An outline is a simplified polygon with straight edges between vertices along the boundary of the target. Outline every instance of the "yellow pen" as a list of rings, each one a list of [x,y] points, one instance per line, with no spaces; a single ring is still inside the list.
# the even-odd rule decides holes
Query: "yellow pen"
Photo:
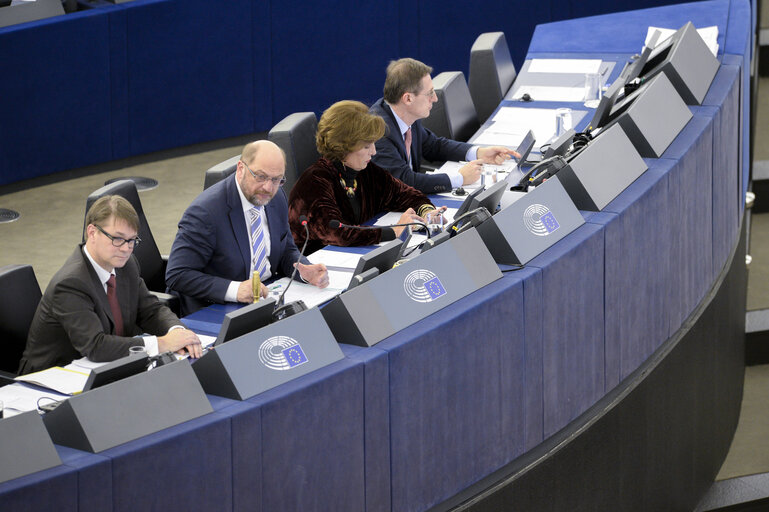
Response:
[[[259,273],[258,271],[254,270],[252,280],[252,284],[253,302],[255,303],[259,300],[260,296],[260,289],[261,283]]]

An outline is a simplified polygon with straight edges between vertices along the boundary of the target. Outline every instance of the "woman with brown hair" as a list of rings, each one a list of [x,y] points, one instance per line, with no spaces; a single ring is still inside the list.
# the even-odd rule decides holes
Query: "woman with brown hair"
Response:
[[[289,200],[289,220],[293,236],[298,245],[304,242],[306,235],[299,217],[303,215],[307,216],[310,239],[307,250],[312,251],[327,245],[345,246],[370,245],[396,238],[406,228],[400,227],[362,230],[342,227],[330,227],[330,221],[336,220],[349,225],[360,225],[381,212],[405,211],[398,223],[423,222],[426,213],[436,209],[424,194],[398,180],[381,168],[371,162],[371,158],[376,152],[374,143],[385,134],[385,123],[381,117],[371,114],[363,103],[347,100],[335,103],[324,112],[319,122],[316,141],[321,158],[305,171],[292,189]]]

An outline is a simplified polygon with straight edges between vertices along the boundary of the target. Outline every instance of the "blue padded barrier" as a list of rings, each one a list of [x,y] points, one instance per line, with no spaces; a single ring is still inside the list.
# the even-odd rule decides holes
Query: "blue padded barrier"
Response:
[[[712,118],[696,114],[664,153],[662,157],[676,161],[668,174],[670,182],[668,200],[672,206],[670,222],[674,264],[669,281],[671,296],[677,298],[671,306],[671,335],[675,332],[704,296],[714,279],[712,259],[712,139]]]
[[[719,29],[719,52],[723,54],[723,43],[729,6],[729,2],[724,0],[711,0],[680,5],[681,7],[690,6],[690,8],[672,9],[665,7],[658,7],[569,20],[537,26],[528,53],[547,52],[556,49],[564,53],[578,52],[595,53],[618,53],[635,54],[641,50],[651,18],[654,25],[664,28],[679,28],[690,20],[697,27],[717,25]]]
[[[423,510],[458,492],[474,482],[491,468],[498,468],[522,452],[524,375],[511,373],[511,368],[520,367],[524,360],[524,333],[520,315],[523,308],[523,283],[519,277],[511,277],[500,279],[379,343],[376,347],[387,352],[389,359],[392,510]]]
[[[730,253],[729,249],[737,238],[740,219],[739,213],[740,195],[739,179],[740,143],[739,130],[733,129],[740,126],[739,121],[740,106],[739,101],[739,67],[722,64],[703,102],[703,106],[715,106],[717,110],[714,116],[713,129],[713,257],[714,274],[718,274],[726,263]]]
[[[346,358],[233,406],[240,414],[232,415],[234,482],[239,493],[235,510],[315,510],[356,511],[364,510],[365,501],[364,426],[364,369],[361,363]]]
[[[542,326],[543,394],[543,433],[546,438],[555,433],[597,401],[604,393],[604,233],[602,227],[592,224],[585,224],[529,262],[528,266],[542,269],[542,305],[540,309]],[[567,288],[562,285],[566,282],[571,283]]]
[[[340,344],[346,356],[364,364],[364,423],[365,427],[364,438],[365,460],[365,511],[370,512],[386,512],[391,510],[390,453],[390,436],[389,361],[387,352],[372,347],[364,349],[360,347]]]
[[[673,265],[669,242],[671,231],[668,179],[667,174],[673,162],[664,160],[646,159],[650,168],[616,198],[604,208],[602,218],[592,218],[588,221],[603,225],[605,230],[605,314],[606,388],[610,390],[649,357],[670,332],[670,298],[667,292],[667,277]]]
[[[232,449],[231,430],[228,417],[221,412],[214,412],[99,453],[111,459],[112,471],[114,511],[157,510],[218,510],[232,508]],[[174,482],[194,482],[194,485],[184,485],[184,492],[174,492]]]

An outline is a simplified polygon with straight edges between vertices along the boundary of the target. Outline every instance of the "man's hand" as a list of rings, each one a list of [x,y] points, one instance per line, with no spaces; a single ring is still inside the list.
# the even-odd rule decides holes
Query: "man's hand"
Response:
[[[425,219],[417,215],[413,208],[409,208],[402,214],[397,223],[398,224],[406,224],[414,222],[426,223]],[[409,226],[400,226],[392,228],[395,233],[396,237],[400,237],[401,233]]]
[[[329,285],[329,276],[325,265],[321,263],[308,265],[297,262],[294,264],[302,278],[310,284],[323,289]]]
[[[463,185],[468,185],[474,183],[479,180],[481,175],[483,162],[481,159],[477,159],[468,163],[459,169],[459,173],[463,176]],[[480,148],[477,152],[480,153]]]
[[[190,357],[197,358],[201,357],[202,353],[202,347],[201,342],[198,337],[193,331],[181,328],[171,329],[165,336],[158,336],[158,349],[160,353],[167,352],[175,352],[182,353],[184,348],[189,353]]]
[[[237,293],[237,301],[241,303],[254,303],[253,288],[253,284],[251,279],[249,279],[240,283]],[[260,296],[265,299],[268,295],[269,291],[266,286],[262,283],[260,287]]]
[[[492,164],[501,164],[512,157],[520,158],[520,154],[513,150],[502,146],[493,146],[489,147],[482,147],[477,150],[477,157],[485,163]]]

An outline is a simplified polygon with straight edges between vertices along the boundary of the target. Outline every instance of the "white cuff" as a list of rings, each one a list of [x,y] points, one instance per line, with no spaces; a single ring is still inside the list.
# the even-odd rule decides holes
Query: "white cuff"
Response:
[[[240,285],[240,282],[232,281],[228,287],[224,299],[227,302],[238,302],[237,297],[238,289]]]
[[[466,160],[468,161],[472,161],[477,159],[477,152],[479,148],[479,146],[473,146],[467,151],[466,156]]]
[[[158,341],[157,336],[148,335],[142,337],[145,347],[146,351],[149,356],[154,356],[158,355],[159,350],[158,349]]]

